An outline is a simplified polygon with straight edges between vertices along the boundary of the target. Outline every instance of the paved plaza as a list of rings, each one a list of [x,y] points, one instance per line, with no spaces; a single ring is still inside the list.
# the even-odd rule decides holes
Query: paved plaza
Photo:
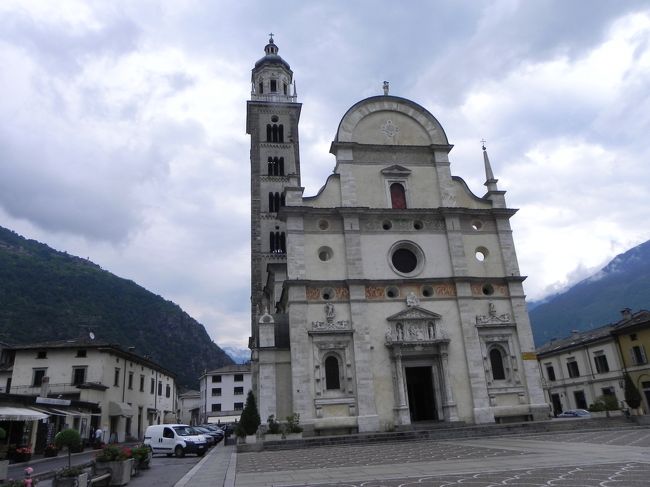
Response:
[[[590,431],[436,441],[432,440],[374,444],[359,444],[237,454],[233,456],[230,467],[237,474],[231,476],[230,485],[238,487],[291,486],[336,487],[379,487],[416,486],[437,487],[458,485],[465,486],[490,486],[633,487],[650,486],[650,429],[637,427],[602,431]]]

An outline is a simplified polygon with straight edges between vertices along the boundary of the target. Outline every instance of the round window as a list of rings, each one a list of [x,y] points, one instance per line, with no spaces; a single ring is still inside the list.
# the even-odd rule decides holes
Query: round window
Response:
[[[274,123],[279,121],[279,119],[277,115],[272,115],[271,119],[272,123],[273,121]]]
[[[322,261],[327,261],[331,259],[333,255],[333,252],[331,248],[325,246],[318,249],[318,258]]]
[[[404,276],[411,277],[417,275],[422,271],[424,264],[424,254],[420,248],[414,243],[406,241],[395,243],[389,252],[389,263],[392,269],[397,273]]]
[[[382,222],[382,228],[385,230],[390,230],[392,227],[392,222],[388,220]]]
[[[386,296],[389,298],[398,298],[400,293],[398,288],[393,286],[386,288]]]
[[[426,297],[430,297],[433,296],[433,290],[432,286],[427,285],[422,288],[422,296]]]
[[[327,230],[329,227],[329,223],[327,220],[323,219],[318,222],[318,226],[320,230]]]

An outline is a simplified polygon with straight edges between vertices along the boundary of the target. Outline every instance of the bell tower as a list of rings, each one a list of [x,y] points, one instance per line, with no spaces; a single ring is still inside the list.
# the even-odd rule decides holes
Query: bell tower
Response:
[[[278,219],[278,212],[285,202],[285,188],[300,186],[299,140],[298,125],[302,104],[297,103],[296,86],[290,65],[278,55],[278,48],[271,33],[268,44],[264,48],[265,55],[255,63],[251,76],[251,96],[247,104],[247,132],[251,137],[250,157],[251,167],[251,334],[248,347],[252,349],[253,375],[253,388],[260,402],[266,402],[269,408],[274,408],[269,402],[270,396],[261,392],[257,380],[259,353],[260,346],[266,348],[265,355],[283,345],[273,340],[273,330],[264,332],[265,337],[260,345],[260,317],[264,316],[267,323],[278,311],[276,307],[286,274],[286,224]]]

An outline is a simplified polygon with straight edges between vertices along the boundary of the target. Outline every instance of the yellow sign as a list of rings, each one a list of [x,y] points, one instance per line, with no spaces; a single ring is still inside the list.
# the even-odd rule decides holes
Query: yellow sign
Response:
[[[522,359],[525,360],[537,360],[537,357],[535,352],[523,352],[522,355]]]

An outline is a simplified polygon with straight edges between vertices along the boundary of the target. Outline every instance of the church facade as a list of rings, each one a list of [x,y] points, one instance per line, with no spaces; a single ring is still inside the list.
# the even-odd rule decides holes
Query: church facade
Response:
[[[290,65],[278,55],[278,48],[271,37],[262,58],[253,67],[251,100],[247,104],[247,132],[251,137],[251,194],[252,308],[251,337],[253,384],[263,422],[271,413],[280,419],[297,412],[307,433],[385,431],[425,422],[489,423],[545,419],[549,409],[544,400],[526,305],[509,220],[517,211],[507,208],[503,191],[499,190],[484,147],[483,158],[487,191],[481,198],[473,194],[463,180],[451,174],[449,154],[452,148],[440,123],[424,108],[410,100],[390,95],[385,82],[384,94],[359,101],[344,114],[329,150],[336,157],[334,171],[315,196],[304,196],[300,181],[299,124],[300,110]]]

